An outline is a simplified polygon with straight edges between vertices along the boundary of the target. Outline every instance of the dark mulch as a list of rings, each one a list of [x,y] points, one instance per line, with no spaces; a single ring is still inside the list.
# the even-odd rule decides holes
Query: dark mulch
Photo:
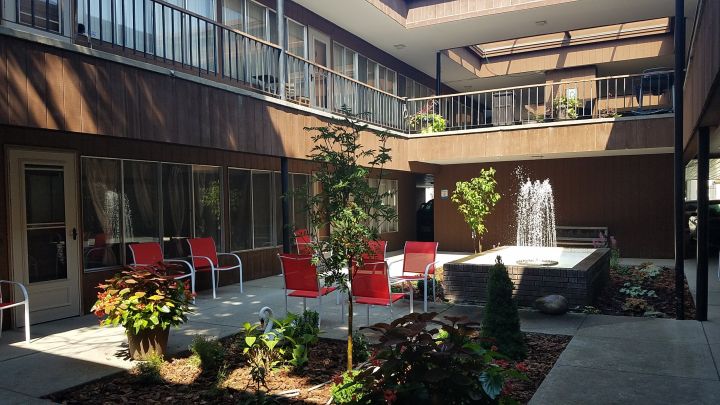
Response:
[[[512,398],[522,403],[528,403],[540,385],[552,368],[572,337],[563,335],[553,335],[534,333],[525,333],[525,339],[528,349],[528,356],[523,362],[527,365],[528,369],[526,373],[529,379],[528,381],[521,381],[513,384],[513,391]]]
[[[661,273],[654,278],[644,277],[639,273],[640,266],[631,266],[610,270],[610,280],[596,301],[596,307],[605,315],[643,316],[646,312],[628,310],[623,308],[628,295],[620,291],[626,282],[636,285],[640,285],[643,289],[655,291],[657,297],[637,297],[645,300],[651,311],[659,312],[668,318],[676,318],[675,272],[673,268],[662,267]],[[695,319],[695,306],[688,287],[687,280],[684,280],[685,319]]]
[[[187,358],[177,358],[165,363],[161,371],[162,383],[142,383],[136,370],[121,373],[64,391],[49,395],[47,399],[66,404],[113,404],[128,403],[157,404],[161,403],[196,404],[225,404],[248,403],[253,399],[254,387],[239,347],[231,338],[222,340],[227,352],[228,369],[227,377],[219,386],[217,372],[204,372]],[[307,389],[329,381],[344,371],[346,343],[338,340],[320,339],[319,343],[310,350],[308,367],[300,372],[285,370],[277,371],[267,379],[269,403],[294,404],[307,403],[324,405],[330,396],[330,383],[312,391]],[[568,336],[527,333],[528,357],[524,362],[528,367],[529,381],[513,382],[513,398],[522,403],[527,403],[546,376],[570,340]],[[279,392],[300,388],[300,395],[292,398],[278,397]]]

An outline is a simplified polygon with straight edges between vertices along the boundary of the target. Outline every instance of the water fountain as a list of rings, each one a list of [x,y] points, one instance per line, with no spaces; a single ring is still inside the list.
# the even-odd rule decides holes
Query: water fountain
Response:
[[[531,181],[518,169],[516,174],[520,181],[516,209],[517,228],[516,233],[516,246],[502,246],[448,263],[444,267],[444,294],[451,302],[470,304],[484,302],[487,286],[488,273],[494,264],[497,256],[501,256],[515,287],[514,294],[521,305],[531,305],[536,298],[551,294],[560,294],[566,297],[571,305],[590,305],[608,277],[610,249],[596,249],[557,247],[553,189],[548,179]]]

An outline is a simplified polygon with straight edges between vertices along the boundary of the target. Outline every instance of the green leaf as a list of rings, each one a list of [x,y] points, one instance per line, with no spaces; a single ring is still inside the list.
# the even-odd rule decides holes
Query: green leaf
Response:
[[[483,372],[479,378],[482,387],[486,394],[493,400],[498,397],[502,390],[503,384],[503,379],[502,375],[493,373]]]
[[[245,338],[245,342],[248,347],[252,347],[255,343],[257,339],[257,337],[251,336],[246,336]]]

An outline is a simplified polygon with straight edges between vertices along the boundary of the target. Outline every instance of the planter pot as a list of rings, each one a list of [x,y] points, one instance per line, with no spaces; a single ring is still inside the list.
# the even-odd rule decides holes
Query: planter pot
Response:
[[[166,351],[169,333],[169,329],[158,329],[142,330],[136,334],[128,329],[127,333],[129,352],[132,359],[137,360],[143,360],[150,354],[154,352],[160,355],[164,355]]]

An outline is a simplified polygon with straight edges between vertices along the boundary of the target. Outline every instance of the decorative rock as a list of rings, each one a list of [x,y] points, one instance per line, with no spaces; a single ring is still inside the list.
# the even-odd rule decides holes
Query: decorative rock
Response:
[[[535,300],[533,305],[535,309],[541,312],[546,314],[559,315],[565,314],[568,310],[568,301],[564,296],[560,295],[547,295],[549,296],[542,297]]]

